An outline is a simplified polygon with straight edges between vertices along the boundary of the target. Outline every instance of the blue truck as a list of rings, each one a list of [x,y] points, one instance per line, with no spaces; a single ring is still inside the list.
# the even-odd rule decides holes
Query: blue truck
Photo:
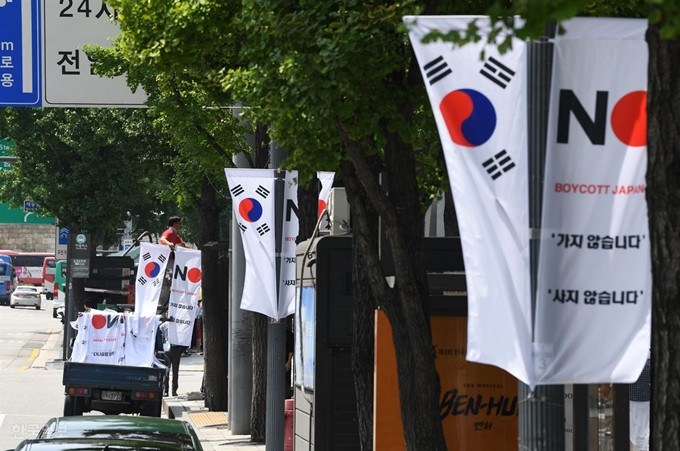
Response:
[[[165,372],[165,368],[109,365],[68,361],[64,363],[63,380],[65,391],[64,416],[76,416],[94,410],[107,414],[134,413],[146,416],[161,417],[163,387]]]

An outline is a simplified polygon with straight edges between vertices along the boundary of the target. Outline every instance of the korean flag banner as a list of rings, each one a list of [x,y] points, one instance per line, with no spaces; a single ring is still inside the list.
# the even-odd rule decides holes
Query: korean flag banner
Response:
[[[140,254],[135,285],[135,313],[137,316],[150,317],[157,314],[157,308],[163,281],[170,253],[170,246],[148,243],[140,243]]]
[[[632,383],[636,381],[645,364],[650,344],[651,305],[651,262],[646,198],[647,138],[646,92],[647,84],[648,50],[644,36],[649,23],[644,19],[578,18],[562,23],[566,33],[556,38],[549,118],[537,295],[534,357],[538,384]]]
[[[168,310],[168,316],[171,320],[168,329],[168,340],[171,345],[190,346],[192,337],[194,323],[198,307],[198,299],[202,281],[201,252],[197,250],[182,248],[176,248]]]
[[[526,45],[522,40],[512,40],[512,49],[501,55],[495,45],[485,44],[491,28],[488,17],[408,16],[404,18],[433,110],[444,152],[460,229],[468,291],[468,335],[467,360],[498,366],[528,384],[532,384],[531,345],[531,311],[529,257],[528,187],[526,72]],[[455,48],[452,43],[439,41],[423,44],[422,39],[435,29],[445,33],[455,31],[464,32],[474,20],[482,38],[479,42]]]
[[[297,171],[286,171],[285,186],[285,203],[284,203],[281,258],[281,269],[279,289],[279,294],[280,300],[278,308],[278,319],[294,314],[295,310],[295,289],[296,265],[295,261],[296,253],[296,242],[299,229],[299,223],[297,203]]]
[[[234,211],[243,242],[246,265],[243,293],[240,307],[245,310],[254,311],[275,319],[279,319],[277,296],[275,254],[275,232],[274,171],[269,169],[224,169],[232,198]]]

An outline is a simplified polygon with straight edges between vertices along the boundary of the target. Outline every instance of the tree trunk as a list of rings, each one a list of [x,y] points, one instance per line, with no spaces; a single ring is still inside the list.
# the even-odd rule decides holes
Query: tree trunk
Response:
[[[392,326],[397,362],[402,417],[407,450],[447,450],[439,414],[440,384],[434,361],[435,353],[431,337],[429,315],[429,297],[425,268],[423,233],[424,223],[420,208],[419,190],[417,185],[416,166],[413,149],[394,132],[389,137],[385,152],[385,162],[389,184],[390,198],[394,206],[395,215],[387,215],[384,221],[393,255],[398,299],[393,303],[386,304],[385,312]]]
[[[377,255],[378,244],[377,239],[379,233],[378,216],[363,192],[352,166],[348,161],[342,164],[342,173],[348,199],[352,205],[353,227],[353,257],[352,280],[354,302],[352,348],[352,370],[354,377],[360,445],[361,451],[369,451],[373,449],[374,370],[375,321],[374,317],[377,304],[373,295],[365,261],[361,256],[366,254],[360,250],[367,248]],[[379,160],[370,165],[377,181],[379,171],[378,166]]]
[[[680,67],[677,63],[680,59],[680,39],[662,40],[659,35],[659,24],[649,26],[647,37],[649,47],[648,92],[648,161],[646,197],[648,202],[653,284],[652,313],[652,388],[650,449],[657,450],[680,449],[680,386],[677,381],[680,367],[680,266],[680,132],[677,127],[680,122]]]
[[[384,309],[392,327],[396,355],[400,401],[406,447],[408,451],[431,451],[447,450],[439,414],[439,379],[434,363],[435,354],[431,339],[429,323],[429,299],[424,262],[423,241],[423,216],[420,210],[419,190],[416,184],[415,161],[412,148],[393,133],[385,133],[388,139],[385,149],[386,176],[390,182],[388,198],[373,178],[360,143],[351,139],[340,123],[339,128],[344,144],[362,187],[385,224],[394,265],[396,283],[393,289],[388,287],[376,253],[366,245],[357,249],[365,261],[374,297]]]
[[[200,243],[202,247],[201,260],[202,269],[203,319],[205,356],[204,360],[205,368],[204,376],[205,380],[206,406],[212,411],[227,411],[228,406],[227,369],[227,363],[225,350],[227,345],[223,336],[223,329],[228,323],[228,295],[219,291],[219,281],[222,276],[218,271],[219,259],[219,250],[213,247],[204,247],[205,243],[219,241],[219,218],[220,208],[217,201],[217,193],[209,179],[205,177],[203,181],[200,211],[201,209],[202,234]]]
[[[264,442],[266,437],[266,402],[267,380],[267,346],[268,326],[269,318],[259,313],[250,312],[246,313],[251,316],[252,346],[252,372],[253,380],[251,414],[251,441],[256,442]]]

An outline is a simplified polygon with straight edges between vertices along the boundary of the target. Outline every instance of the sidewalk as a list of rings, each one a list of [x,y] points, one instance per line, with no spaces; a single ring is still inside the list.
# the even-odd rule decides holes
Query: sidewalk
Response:
[[[196,431],[203,447],[204,451],[265,451],[265,443],[250,443],[250,435],[232,435],[228,428],[226,412],[211,412],[204,405],[204,401],[200,392],[204,368],[203,356],[193,354],[182,358],[180,364],[178,397],[164,397],[163,402],[163,416],[170,418],[182,419],[190,423]]]

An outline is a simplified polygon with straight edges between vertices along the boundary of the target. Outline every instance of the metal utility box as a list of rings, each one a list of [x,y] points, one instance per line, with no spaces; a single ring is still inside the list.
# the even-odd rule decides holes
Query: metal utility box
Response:
[[[296,451],[354,451],[360,448],[354,384],[351,362],[353,322],[352,269],[352,236],[337,236],[331,235],[300,243],[297,248],[296,265],[297,307],[294,321],[295,339],[294,423]],[[426,265],[430,288],[432,314],[467,315],[462,255],[459,239],[454,238],[425,238]]]

